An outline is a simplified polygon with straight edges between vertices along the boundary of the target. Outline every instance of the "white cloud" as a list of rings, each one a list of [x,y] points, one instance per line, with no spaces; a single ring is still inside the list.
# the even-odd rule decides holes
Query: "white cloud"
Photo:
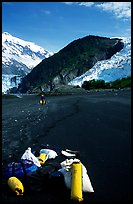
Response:
[[[92,7],[90,6],[94,5],[94,2],[83,2],[79,3],[79,2],[77,3],[81,6]]]
[[[66,4],[68,5],[71,5],[75,3],[76,2],[61,2]]]
[[[107,12],[111,12],[118,18],[124,19],[128,19],[131,18],[131,2],[61,2],[64,3],[68,5],[76,4],[74,5],[89,7],[94,6]]]
[[[72,5],[73,4],[81,6],[91,7],[94,3],[95,2],[61,2],[67,4],[68,5]]]
[[[105,3],[106,2],[102,3],[96,4],[96,7],[103,9],[104,11],[108,11],[114,13],[117,18],[122,18],[127,19],[131,17],[131,2],[107,2]]]

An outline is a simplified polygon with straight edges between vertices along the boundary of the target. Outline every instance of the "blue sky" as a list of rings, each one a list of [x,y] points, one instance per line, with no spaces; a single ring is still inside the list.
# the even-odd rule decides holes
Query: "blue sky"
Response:
[[[42,46],[45,49],[52,52],[57,52],[64,47],[69,43],[76,39],[84,37],[88,35],[94,35],[106,37],[131,37],[131,2],[2,2],[2,32],[8,32],[15,37],[17,37],[27,41],[33,42],[38,45]]]

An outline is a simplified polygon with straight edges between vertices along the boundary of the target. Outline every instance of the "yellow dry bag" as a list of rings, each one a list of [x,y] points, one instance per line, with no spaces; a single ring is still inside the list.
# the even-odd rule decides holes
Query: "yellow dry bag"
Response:
[[[24,189],[23,185],[19,179],[15,177],[10,177],[8,180],[8,185],[16,194],[17,195],[23,195],[24,191]]]
[[[46,101],[45,100],[41,101],[43,100],[40,100],[40,104],[46,104]]]
[[[47,158],[47,154],[43,153],[41,154],[40,155],[38,158],[39,161],[42,166],[45,162]]]
[[[74,162],[72,165],[72,173],[71,188],[71,199],[79,201],[82,201],[83,200],[82,195],[82,164],[79,162]]]

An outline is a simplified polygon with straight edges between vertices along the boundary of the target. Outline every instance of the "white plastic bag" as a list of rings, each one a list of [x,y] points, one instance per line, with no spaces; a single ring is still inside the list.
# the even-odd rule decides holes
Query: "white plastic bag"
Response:
[[[40,167],[41,166],[39,160],[38,162],[38,158],[36,158],[34,154],[31,152],[31,148],[29,146],[28,148],[24,153],[21,158],[23,160],[27,159],[28,160],[32,161],[36,166]]]

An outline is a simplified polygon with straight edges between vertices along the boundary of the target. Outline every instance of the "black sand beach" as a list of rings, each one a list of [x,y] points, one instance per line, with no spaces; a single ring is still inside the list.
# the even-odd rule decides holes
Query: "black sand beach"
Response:
[[[84,202],[91,203],[104,203],[108,202],[127,203],[131,201],[131,89],[127,90],[106,91],[94,92],[89,92],[85,94],[65,96],[47,96],[46,99],[47,103],[43,106],[39,104],[39,97],[35,95],[23,95],[22,98],[6,99],[2,98],[2,160],[13,161],[20,158],[26,149],[30,146],[33,150],[37,150],[41,144],[49,144],[58,146],[62,148],[66,148],[80,151],[81,161],[87,169],[92,185],[94,189],[94,193],[90,195],[84,195]],[[57,183],[58,191],[54,196],[50,193],[42,195],[25,195],[20,198],[12,196],[3,195],[3,202],[19,202],[44,203],[49,201],[53,203],[56,202],[69,203],[68,194],[65,198],[61,188]]]

